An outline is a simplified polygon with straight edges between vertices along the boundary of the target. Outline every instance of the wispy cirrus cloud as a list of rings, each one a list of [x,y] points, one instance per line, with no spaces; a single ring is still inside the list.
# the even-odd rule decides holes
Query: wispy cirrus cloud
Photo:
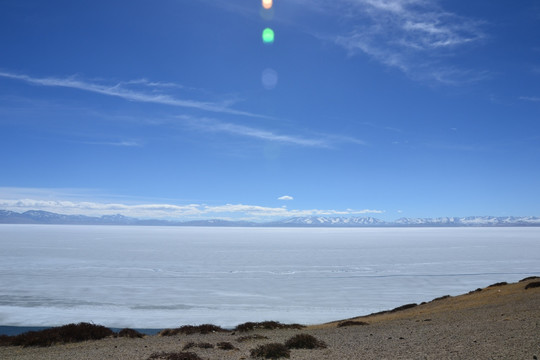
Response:
[[[237,110],[228,107],[237,101],[233,99],[220,103],[202,102],[178,99],[170,95],[161,93],[161,90],[176,87],[183,88],[182,86],[174,83],[153,82],[143,78],[115,83],[114,85],[108,85],[80,80],[74,77],[64,78],[56,78],[52,77],[38,78],[22,74],[17,74],[0,71],[0,77],[21,81],[35,85],[53,87],[62,87],[97,93],[108,96],[118,97],[130,101],[168,105],[178,107],[191,108],[224,114],[273,119],[270,117]],[[222,121],[206,117],[177,116],[189,123],[191,127],[207,132],[218,132],[267,141],[300,146],[320,148],[330,148],[339,143],[348,143],[366,145],[364,141],[353,137],[333,134],[316,134],[312,136],[307,136],[286,134],[276,131]],[[139,141],[82,141],[86,144],[131,147],[143,146]],[[154,123],[159,126],[163,121],[145,120],[147,124]],[[147,87],[151,91],[144,91]]]
[[[217,132],[255,139],[292,145],[320,148],[332,148],[335,144],[342,143],[349,143],[365,145],[363,141],[352,137],[329,134],[320,134],[316,137],[285,134],[273,131],[248,126],[225,122],[209,118],[198,118],[184,115],[178,117],[191,127],[204,132]]]
[[[0,77],[16,80],[39,86],[70,88],[124,99],[130,101],[145,103],[151,103],[184,108],[189,108],[212,112],[234,115],[261,118],[269,118],[266,116],[233,109],[226,104],[222,104],[213,102],[204,102],[186,99],[181,99],[168,94],[145,91],[138,89],[133,89],[128,86],[136,84],[162,88],[180,87],[182,86],[170,83],[151,82],[145,79],[134,80],[116,83],[112,85],[107,85],[94,82],[86,81],[73,77],[57,78],[59,77],[46,77],[40,78],[27,75],[0,71]]]
[[[248,219],[258,221],[269,221],[282,218],[305,216],[344,216],[374,214],[382,214],[382,210],[365,209],[359,210],[347,209],[343,210],[323,209],[288,209],[284,207],[269,207],[256,205],[236,204],[215,205],[199,204],[176,205],[172,204],[140,204],[102,203],[83,201],[47,200],[31,199],[0,199],[0,209],[22,212],[30,210],[40,210],[69,215],[80,215],[93,216],[114,215],[118,214],[130,217],[157,219],[182,220],[205,219]]]
[[[485,72],[459,68],[451,65],[448,59],[454,56],[459,49],[471,44],[476,44],[487,37],[482,29],[483,22],[453,13],[440,6],[438,1],[418,0],[319,0],[306,4],[306,0],[293,0],[297,4],[316,11],[339,18],[343,29],[342,33],[335,35],[317,35],[344,48],[352,55],[362,53],[389,67],[397,69],[416,80],[428,80],[448,85],[457,85],[480,80],[488,76]]]
[[[445,10],[434,1],[416,0],[344,0],[343,2],[357,18],[363,20],[355,22],[354,27],[348,34],[337,36],[334,41],[345,48],[352,54],[362,52],[388,66],[396,68],[410,76],[420,79],[427,78],[446,84],[457,84],[469,78],[471,71],[459,69],[448,65],[444,56],[452,55],[456,50],[468,44],[477,43],[486,37],[481,29],[482,22],[452,13]]]
[[[185,88],[185,86],[171,82],[167,82],[151,81],[145,78],[142,78],[138,79],[121,82],[118,84],[127,85],[141,85],[152,88],[177,88],[181,89]]]
[[[136,141],[132,141],[122,140],[120,141],[82,141],[79,143],[90,145],[103,145],[107,146],[124,147],[139,147],[143,146],[141,142]]]
[[[199,123],[198,125],[206,131],[217,132],[221,132],[252,138],[268,141],[310,147],[317,147],[326,148],[330,147],[327,141],[320,139],[314,139],[298,136],[281,134],[274,132],[236,124],[213,121],[207,121],[203,124]]]

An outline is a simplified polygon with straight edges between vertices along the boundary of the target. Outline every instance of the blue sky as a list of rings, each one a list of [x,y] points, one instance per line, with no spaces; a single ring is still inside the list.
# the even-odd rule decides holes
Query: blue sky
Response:
[[[267,220],[292,216],[371,216],[391,220],[401,217],[540,215],[540,2],[533,0],[428,1],[424,0],[276,0],[270,12],[255,0],[164,0],[72,1],[2,0],[0,8],[0,208],[18,211],[37,209],[69,214],[101,215],[106,214],[185,220],[207,218]],[[276,32],[274,44],[262,44],[261,33],[268,26]]]

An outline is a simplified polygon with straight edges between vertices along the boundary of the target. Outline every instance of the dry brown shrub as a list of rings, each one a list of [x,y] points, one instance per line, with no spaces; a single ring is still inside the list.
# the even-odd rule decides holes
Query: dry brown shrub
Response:
[[[190,352],[176,352],[178,353],[170,352],[161,352],[159,353],[154,353],[150,355],[151,356],[146,359],[149,360],[203,360],[196,353]]]
[[[328,346],[324,342],[319,340],[313,336],[308,334],[299,334],[292,337],[285,342],[285,346],[290,349],[318,349],[325,348]]]
[[[540,281],[535,281],[537,282],[531,282],[525,286],[526,291],[528,289],[540,287]]]
[[[358,326],[362,326],[369,325],[369,323],[362,321],[358,321],[348,320],[350,321],[345,321],[338,323],[337,327]]]
[[[278,343],[271,343],[269,344],[261,345],[254,349],[252,349],[250,353],[251,357],[256,358],[275,359],[282,358],[290,358],[290,351],[285,345]]]
[[[87,323],[80,323],[76,324],[70,324],[58,327],[51,328],[40,331],[31,331],[19,335],[4,337],[0,344],[7,345],[29,347],[36,346],[41,347],[45,347],[57,344],[61,344],[103,339],[104,337],[114,336],[114,332],[108,328],[103,326]]]

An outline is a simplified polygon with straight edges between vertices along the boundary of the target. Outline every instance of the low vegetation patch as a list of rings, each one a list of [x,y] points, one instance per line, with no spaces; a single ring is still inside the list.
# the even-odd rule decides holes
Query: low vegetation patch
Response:
[[[499,282],[488,286],[488,288],[503,286],[509,284],[506,282]]]
[[[160,336],[171,336],[179,334],[179,330],[178,332],[177,329],[163,329],[165,330],[161,330],[158,334]]]
[[[127,328],[123,328],[125,329],[120,330],[117,335],[118,337],[133,338],[143,338],[144,336],[145,335],[133,329]]]
[[[214,345],[210,343],[202,342],[198,343],[192,342],[188,342],[183,348],[183,350],[187,350],[195,347],[203,349],[207,349],[214,348]]]
[[[244,342],[254,340],[259,340],[268,339],[268,337],[262,335],[256,334],[253,335],[238,337],[237,341],[240,342]]]
[[[290,349],[318,349],[325,348],[328,346],[324,342],[319,340],[313,336],[308,334],[299,334],[292,337],[285,342],[285,346]]]
[[[11,340],[12,336],[2,335],[0,335],[0,346],[10,346],[11,344]]]
[[[290,358],[290,351],[285,345],[278,343],[271,343],[269,344],[261,345],[256,348],[251,350],[250,354],[252,358],[278,359],[279,358]]]
[[[378,315],[387,314],[391,311],[388,310],[383,310],[385,311],[373,312],[375,313],[371,313],[367,316],[374,316]]]
[[[481,288],[477,288],[476,290],[471,291],[467,294],[470,294],[468,295],[476,293],[483,291],[482,290]]]
[[[237,350],[237,349],[232,343],[228,342],[219,342],[217,345],[218,348],[222,350]]]
[[[391,310],[387,310],[373,313],[369,314],[368,316],[382,315],[383,314],[393,313],[404,310],[412,308],[418,306],[418,304],[414,303],[410,303],[412,304],[408,304],[397,307]]]
[[[526,291],[527,289],[540,287],[540,281],[535,281],[537,282],[531,282],[525,286]]]
[[[536,279],[540,279],[540,277],[536,276],[530,276],[532,277],[527,277],[519,281],[519,282],[523,282]]]
[[[278,329],[301,329],[305,327],[305,326],[298,324],[281,324],[280,322],[272,321],[265,321],[263,322],[248,322],[238,325],[234,330],[241,332],[245,332],[254,330],[259,329],[271,330]]]
[[[338,323],[337,327],[358,326],[362,326],[369,325],[369,323],[363,321],[359,321],[347,320],[349,321],[345,321]]]
[[[452,297],[449,295],[443,295],[445,296],[438,297],[433,299],[432,301],[438,301],[446,299]]]
[[[154,353],[150,355],[151,356],[146,359],[149,360],[202,360],[196,353],[190,352],[162,352],[158,353]]]
[[[218,332],[227,332],[229,331],[218,326],[210,324],[197,325],[199,326],[188,325],[173,329],[166,329],[161,331],[158,335],[165,336],[172,336],[180,334],[190,335],[193,334],[206,334]]]
[[[19,335],[2,337],[0,344],[4,346],[18,346],[29,347],[33,346],[44,347],[50,346],[56,344],[61,344],[79,342],[90,340],[97,340],[116,335],[113,331],[106,327],[88,323],[81,323],[77,324],[70,324],[59,327],[55,327],[39,331],[31,331]]]
[[[388,312],[392,313],[416,307],[419,304],[413,303],[409,303],[411,304],[406,304],[393,309]]]

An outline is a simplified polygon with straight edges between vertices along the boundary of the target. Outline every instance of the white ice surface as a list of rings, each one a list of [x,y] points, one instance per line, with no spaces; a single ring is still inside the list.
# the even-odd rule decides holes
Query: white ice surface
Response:
[[[516,281],[531,275],[540,275],[540,228],[357,228],[351,229],[150,227],[21,225],[0,225],[0,325],[27,326],[46,326],[88,321],[113,327],[160,328],[191,324],[212,323],[223,326],[232,326],[247,321],[273,320],[311,324],[345,318],[393,308],[407,303],[427,301],[446,294],[456,295],[501,281]]]

